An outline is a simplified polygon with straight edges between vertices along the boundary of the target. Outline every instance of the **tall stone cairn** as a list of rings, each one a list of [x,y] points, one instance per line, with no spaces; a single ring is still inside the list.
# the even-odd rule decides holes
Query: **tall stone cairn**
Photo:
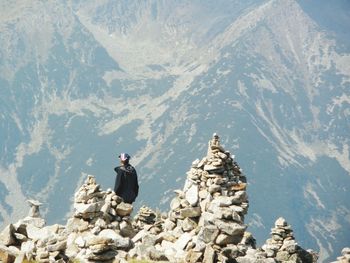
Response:
[[[187,177],[183,190],[175,190],[176,196],[171,202],[168,217],[163,220],[163,234],[154,236],[152,246],[148,253],[144,250],[143,257],[147,256],[155,261],[161,257],[176,262],[224,262],[229,258],[244,255],[248,246],[255,246],[255,239],[246,231],[247,227],[244,223],[244,217],[248,209],[248,199],[246,191],[246,178],[231,154],[220,145],[219,136],[215,133],[208,144],[207,156],[200,160],[195,160],[187,173]],[[141,247],[143,243],[141,239],[135,241],[137,250],[139,240]],[[147,233],[149,239],[151,234]]]

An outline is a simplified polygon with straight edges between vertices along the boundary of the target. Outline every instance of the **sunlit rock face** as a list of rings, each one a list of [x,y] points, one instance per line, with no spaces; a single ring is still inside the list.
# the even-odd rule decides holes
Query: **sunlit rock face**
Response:
[[[172,190],[185,183],[183,175],[195,155],[207,151],[207,138],[217,131],[221,136],[221,143],[234,151],[243,170],[250,176],[248,194],[251,205],[246,220],[260,245],[264,242],[272,222],[280,216],[288,219],[300,244],[320,251],[320,260],[327,262],[341,254],[341,250],[348,242],[350,206],[347,200],[350,183],[349,138],[349,100],[350,53],[348,3],[320,1],[316,7],[305,1],[270,1],[142,1],[78,1],[63,3],[58,1],[30,3],[19,1],[3,1],[0,5],[0,135],[0,216],[4,225],[27,214],[26,198],[42,201],[41,213],[49,223],[62,223],[73,211],[71,198],[81,185],[86,174],[96,174],[100,183],[106,188],[113,186],[118,153],[126,151],[132,155],[131,161],[138,171],[141,189],[136,206],[153,203],[163,209],[168,207]]]

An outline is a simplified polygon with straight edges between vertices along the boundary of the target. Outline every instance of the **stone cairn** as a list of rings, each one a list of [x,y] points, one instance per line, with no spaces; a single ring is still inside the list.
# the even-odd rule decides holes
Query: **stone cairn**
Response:
[[[317,262],[317,256],[315,252],[311,251],[306,251],[300,247],[298,245],[293,235],[293,231],[291,227],[284,218],[280,217],[275,221],[275,227],[271,229],[271,238],[266,241],[266,243],[261,247],[265,251],[268,258],[275,258],[279,262]]]
[[[75,195],[74,210],[74,217],[67,221],[66,229],[69,234],[67,238],[67,245],[69,248],[65,253],[71,258],[75,258],[79,260],[96,262],[97,261],[107,261],[114,260],[117,254],[121,255],[132,246],[131,238],[135,235],[130,216],[133,209],[132,205],[123,202],[123,200],[112,191],[108,190],[105,192],[100,190],[100,186],[96,182],[94,176],[88,176],[87,180],[81,187]]]
[[[176,196],[171,202],[169,215],[162,219],[162,233],[155,235],[145,231],[134,239],[135,247],[131,252],[130,256],[135,256],[141,258],[149,258],[153,260],[172,260],[176,262],[224,262],[229,258],[244,255],[248,246],[255,246],[255,241],[249,233],[245,231],[247,227],[244,223],[244,216],[247,212],[248,206],[248,200],[246,192],[246,180],[233,156],[220,145],[219,136],[215,133],[209,143],[207,156],[200,160],[194,161],[188,173],[183,190],[175,190]]]
[[[162,225],[162,221],[160,220],[160,216],[150,208],[145,206],[142,206],[135,217],[134,216],[134,221],[133,225],[134,229],[138,232],[142,230],[145,230],[153,234],[158,234],[163,230]]]
[[[332,262],[333,263],[349,263],[350,261],[350,248],[348,247],[346,247],[342,249],[341,254],[343,254],[339,257],[337,257],[337,260]]]

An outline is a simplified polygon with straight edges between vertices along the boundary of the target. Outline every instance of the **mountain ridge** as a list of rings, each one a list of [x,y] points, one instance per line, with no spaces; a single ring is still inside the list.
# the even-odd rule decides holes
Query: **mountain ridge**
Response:
[[[113,1],[89,2],[87,20],[91,19],[94,28],[79,18],[86,6],[70,2],[59,3],[54,1],[30,6],[19,0],[18,6],[24,5],[22,9],[13,9],[7,1],[1,15],[0,83],[5,87],[1,91],[1,133],[5,139],[0,143],[1,217],[5,223],[23,216],[25,209],[22,205],[27,196],[32,196],[51,205],[42,210],[52,222],[57,218],[53,206],[66,215],[70,196],[79,186],[84,174],[99,174],[101,183],[108,186],[112,181],[116,152],[126,149],[133,155],[133,161],[140,171],[142,188],[139,206],[149,199],[160,200],[160,208],[169,202],[170,185],[180,185],[184,164],[189,164],[188,154],[205,149],[204,139],[215,130],[225,134],[223,141],[236,151],[242,165],[252,177],[250,195],[254,205],[251,220],[257,231],[257,239],[261,241],[266,235],[267,229],[260,228],[278,217],[273,207],[266,208],[258,194],[262,190],[295,228],[296,234],[303,236],[304,247],[321,248],[321,258],[334,257],[349,240],[344,236],[349,230],[348,216],[350,212],[346,196],[349,186],[349,160],[348,111],[349,56],[345,49],[338,50],[342,44],[303,10],[301,2],[254,1],[240,5],[236,1],[226,8],[226,0],[217,4],[181,1],[182,6],[171,8],[161,1],[145,1],[145,5],[153,3],[162,19],[168,17],[171,26],[167,27],[152,15],[152,8],[145,11],[139,7],[143,20],[138,24],[138,31],[113,34],[114,27],[102,22],[121,17],[111,9],[108,16],[97,7],[106,4],[106,8],[116,6]],[[151,29],[163,28],[170,40],[158,38],[161,33]],[[167,16],[173,8],[178,8],[171,19]],[[159,183],[159,194],[153,191],[155,182]],[[279,192],[279,186],[283,186],[284,194]],[[110,50],[119,50],[114,56]],[[194,148],[190,150],[189,143],[193,143]],[[135,32],[142,32],[137,39]]]

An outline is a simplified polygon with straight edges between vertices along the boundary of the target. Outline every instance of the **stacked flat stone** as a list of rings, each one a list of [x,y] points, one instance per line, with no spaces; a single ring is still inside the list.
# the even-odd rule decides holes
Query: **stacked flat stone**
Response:
[[[144,206],[142,206],[134,218],[134,223],[133,225],[134,229],[140,230],[145,229],[151,233],[156,234],[160,233],[162,230],[162,223],[161,221],[158,217],[155,211],[154,212],[151,208]]]
[[[274,228],[271,229],[271,238],[266,241],[266,243],[261,247],[265,251],[268,258],[274,258],[278,262],[313,262],[315,261],[313,253],[308,252],[298,246],[297,242],[295,240],[291,226],[287,222],[284,218],[281,217],[276,220]]]
[[[346,248],[343,248],[341,252],[341,256],[336,258],[338,259],[337,260],[332,262],[333,263],[350,263],[350,248],[348,247],[344,247]]]

